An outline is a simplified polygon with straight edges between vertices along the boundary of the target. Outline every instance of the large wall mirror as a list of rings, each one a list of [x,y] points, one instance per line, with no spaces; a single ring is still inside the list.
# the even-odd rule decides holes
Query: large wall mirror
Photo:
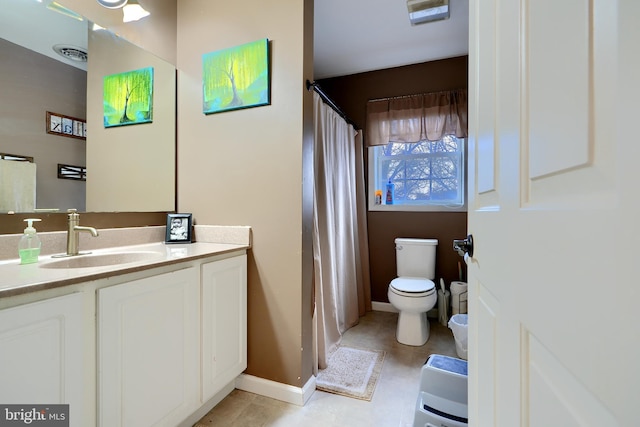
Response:
[[[0,93],[0,152],[10,156],[0,161],[0,216],[6,216],[7,211],[65,212],[69,207],[88,212],[148,212],[171,211],[175,210],[175,162],[176,74],[174,66],[52,1],[18,0],[0,0],[0,86],[4,88]],[[154,72],[152,123],[112,127],[104,127],[103,80],[105,76],[139,69],[152,66]],[[47,112],[52,112],[71,123],[71,134],[46,132],[51,124],[47,118]],[[59,177],[59,165],[86,167],[86,180],[80,175]],[[35,167],[29,168],[5,167],[21,163],[16,157],[31,160]],[[86,140],[83,132],[78,126],[86,126]],[[87,62],[81,61],[85,51],[88,58]],[[7,197],[17,197],[13,205]],[[30,182],[34,172],[36,182]]]

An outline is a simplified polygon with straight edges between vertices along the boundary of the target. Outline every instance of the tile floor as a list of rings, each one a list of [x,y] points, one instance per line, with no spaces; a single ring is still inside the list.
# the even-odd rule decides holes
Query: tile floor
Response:
[[[199,421],[194,427],[251,427],[264,426],[295,427],[299,426],[312,427],[411,427],[413,423],[414,406],[417,398],[420,370],[428,355],[435,353],[457,357],[452,331],[434,319],[430,319],[431,337],[423,347],[413,347],[400,344],[395,339],[397,313],[373,311],[362,317],[359,324],[347,331],[343,336],[342,345],[360,348],[382,350],[386,352],[383,368],[371,401],[365,401],[332,394],[316,390],[305,406],[294,405],[236,389]]]

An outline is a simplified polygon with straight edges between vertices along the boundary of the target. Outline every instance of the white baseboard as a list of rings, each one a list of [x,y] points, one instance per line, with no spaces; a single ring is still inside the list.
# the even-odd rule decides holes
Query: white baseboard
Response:
[[[280,383],[246,374],[241,374],[236,380],[235,387],[239,389],[300,406],[305,404],[315,391],[316,387],[316,379],[313,375],[302,388]]]
[[[397,313],[398,311],[391,303],[387,303],[381,302],[372,301],[372,307],[373,311],[390,312],[392,312]]]
[[[242,374],[236,378],[235,388],[300,406],[304,405],[314,393],[316,388],[316,379],[313,375],[302,388],[265,379],[246,374]],[[373,311],[391,312],[397,313],[398,311],[392,304],[388,303],[372,301],[372,307]],[[437,316],[437,308],[436,310],[436,318]],[[430,317],[432,312],[429,312]]]

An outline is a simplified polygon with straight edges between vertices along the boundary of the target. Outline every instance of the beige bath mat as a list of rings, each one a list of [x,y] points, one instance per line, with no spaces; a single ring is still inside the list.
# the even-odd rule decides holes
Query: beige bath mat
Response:
[[[319,371],[316,381],[316,388],[323,391],[364,400],[371,400],[379,376],[381,371],[385,355],[385,351],[359,349],[341,346],[329,358],[326,369]]]

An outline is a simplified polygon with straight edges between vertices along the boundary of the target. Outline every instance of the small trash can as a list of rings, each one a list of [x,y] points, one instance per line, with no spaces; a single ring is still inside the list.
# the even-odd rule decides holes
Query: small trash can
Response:
[[[467,360],[468,346],[468,314],[455,314],[450,318],[448,325],[451,330],[452,330],[454,337],[457,355],[462,359]]]
[[[451,296],[452,314],[462,314],[467,313],[467,290],[468,286],[466,282],[457,281],[453,281],[450,286]]]

